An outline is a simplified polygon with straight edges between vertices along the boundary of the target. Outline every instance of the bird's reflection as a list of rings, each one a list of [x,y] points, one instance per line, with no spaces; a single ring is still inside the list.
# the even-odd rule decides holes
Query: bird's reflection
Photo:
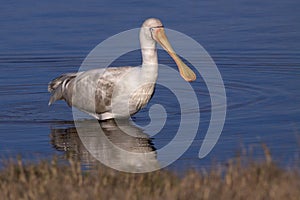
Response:
[[[108,166],[122,171],[133,172],[145,172],[152,171],[159,168],[159,164],[156,157],[156,152],[150,138],[139,127],[135,126],[128,120],[118,121],[111,120],[100,122],[96,120],[86,120],[82,121],[75,121],[75,125],[66,129],[52,128],[51,131],[51,143],[55,149],[66,152],[68,156],[75,157],[79,159],[84,165],[94,165],[99,161]]]

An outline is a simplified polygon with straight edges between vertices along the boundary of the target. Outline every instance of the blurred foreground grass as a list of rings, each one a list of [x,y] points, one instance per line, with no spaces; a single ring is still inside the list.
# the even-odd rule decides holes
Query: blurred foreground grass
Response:
[[[51,162],[45,161],[41,161],[37,164],[29,163],[24,164],[20,159],[14,162],[8,162],[4,168],[0,171],[0,199],[94,199],[200,199],[300,199],[300,175],[298,169],[288,170],[282,169],[273,163],[270,156],[267,153],[265,162],[254,162],[250,161],[246,163],[238,158],[228,161],[225,168],[220,168],[212,169],[208,172],[202,172],[190,171],[179,177],[171,172],[164,170],[142,174],[132,174],[119,172],[100,165],[95,171],[85,172],[81,171],[81,167],[79,162],[70,160],[69,165],[64,165],[58,164],[54,158]]]

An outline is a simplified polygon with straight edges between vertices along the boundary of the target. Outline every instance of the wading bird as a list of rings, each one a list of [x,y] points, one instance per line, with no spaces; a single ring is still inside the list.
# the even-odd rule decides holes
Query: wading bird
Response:
[[[125,118],[129,117],[137,112],[148,103],[152,96],[157,78],[158,72],[158,63],[156,43],[159,43],[169,54],[174,60],[178,67],[181,76],[187,81],[194,81],[196,77],[195,73],[187,66],[181,60],[174,51],[167,38],[164,32],[164,27],[160,20],[151,17],[144,22],[140,30],[140,41],[142,56],[142,65],[135,67],[114,67],[94,69],[83,72],[63,74],[50,82],[48,86],[48,90],[51,94],[49,105],[58,100],[65,100],[69,105],[89,114],[99,120],[103,120],[115,118]]]

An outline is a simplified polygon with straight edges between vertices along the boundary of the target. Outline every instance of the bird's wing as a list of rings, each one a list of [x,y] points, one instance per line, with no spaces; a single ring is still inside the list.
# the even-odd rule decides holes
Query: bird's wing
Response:
[[[99,114],[104,113],[110,111],[111,107],[111,102],[112,96],[115,86],[122,76],[123,76],[135,68],[133,67],[110,67],[112,68],[90,70],[85,72],[81,74],[72,82],[68,85],[72,88],[72,94],[67,96],[72,97],[72,101],[71,105],[83,111],[90,113],[94,113]]]

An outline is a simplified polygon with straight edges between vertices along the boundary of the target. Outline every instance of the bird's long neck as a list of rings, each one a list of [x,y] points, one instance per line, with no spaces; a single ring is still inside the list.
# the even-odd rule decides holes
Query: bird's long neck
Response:
[[[158,71],[158,60],[156,47],[156,43],[154,40],[150,40],[145,38],[144,37],[141,33],[140,39],[142,56],[142,68],[141,72],[142,74],[142,78],[146,81],[156,82]]]

